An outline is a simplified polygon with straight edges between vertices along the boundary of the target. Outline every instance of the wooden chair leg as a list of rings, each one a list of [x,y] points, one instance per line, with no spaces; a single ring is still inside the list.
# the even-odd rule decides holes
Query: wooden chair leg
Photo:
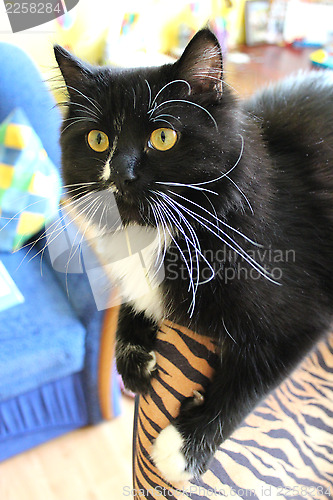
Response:
[[[99,359],[98,384],[98,389],[101,412],[104,419],[108,420],[113,417],[111,380],[112,374],[112,365],[114,357],[116,334],[119,313],[120,305],[117,305],[106,310],[101,336]],[[114,294],[118,294],[115,290]]]

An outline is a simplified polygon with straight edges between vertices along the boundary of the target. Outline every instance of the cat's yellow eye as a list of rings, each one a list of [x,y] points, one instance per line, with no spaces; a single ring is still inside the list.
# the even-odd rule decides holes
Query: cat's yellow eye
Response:
[[[103,132],[99,130],[91,130],[88,135],[87,138],[88,145],[95,151],[98,152],[102,152],[106,151],[109,146],[109,140],[107,135]]]
[[[178,136],[175,130],[168,128],[160,128],[153,131],[151,135],[149,140],[149,144],[155,149],[161,151],[166,151],[171,149],[177,142]]]

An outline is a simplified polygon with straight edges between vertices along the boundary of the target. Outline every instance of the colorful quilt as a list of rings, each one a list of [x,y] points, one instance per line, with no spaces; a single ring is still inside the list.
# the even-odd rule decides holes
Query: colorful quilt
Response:
[[[60,196],[60,179],[56,168],[49,158],[39,138],[31,126],[23,111],[17,107],[0,126],[0,251],[11,251],[16,250],[41,229],[57,212]]]

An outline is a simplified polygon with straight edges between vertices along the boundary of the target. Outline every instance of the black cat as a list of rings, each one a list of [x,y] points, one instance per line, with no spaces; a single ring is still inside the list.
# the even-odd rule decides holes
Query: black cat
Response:
[[[229,436],[250,410],[290,372],[331,325],[333,310],[332,258],[333,254],[333,77],[331,73],[318,72],[295,76],[261,92],[246,102],[236,99],[223,79],[221,50],[215,37],[207,28],[194,35],[178,62],[155,68],[122,69],[87,66],[59,47],[55,47],[55,55],[68,88],[69,106],[61,137],[64,179],[79,199],[104,193],[104,210],[108,195],[114,197],[124,226],[155,232],[156,240],[150,251],[148,268],[165,270],[164,280],[141,295],[140,277],[135,267],[115,266],[115,278],[120,285],[126,302],[122,307],[117,338],[117,365],[127,387],[140,393],[147,393],[154,370],[154,341],[158,323],[164,318],[216,339],[221,350],[221,363],[200,407],[190,399],[182,405],[179,416],[156,440],[153,453],[156,464],[169,481],[187,478],[204,472],[217,447]],[[107,221],[99,225],[102,253],[108,254]]]

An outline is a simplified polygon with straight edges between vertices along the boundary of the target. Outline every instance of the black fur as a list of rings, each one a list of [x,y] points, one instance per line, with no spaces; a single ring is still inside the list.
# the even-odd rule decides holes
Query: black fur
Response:
[[[66,184],[97,181],[97,188],[103,191],[109,184],[97,178],[109,153],[93,153],[86,144],[86,133],[95,127],[108,134],[111,145],[116,133],[114,119],[124,117],[114,161],[120,177],[111,178],[118,186],[117,202],[124,223],[157,225],[145,198],[150,197],[156,204],[164,200],[150,190],[170,196],[175,232],[175,243],[167,250],[164,262],[166,275],[162,284],[163,298],[170,320],[217,339],[221,348],[221,365],[208,389],[203,406],[193,406],[189,400],[183,406],[175,424],[186,439],[185,452],[189,469],[196,474],[204,471],[216,447],[231,434],[247,413],[293,369],[331,325],[333,306],[332,256],[333,250],[333,77],[321,72],[301,75],[260,92],[247,102],[236,100],[222,79],[222,58],[215,36],[203,29],[190,43],[179,62],[157,68],[126,70],[88,67],[57,47],[56,56],[69,89],[70,100],[68,117],[61,140],[63,155],[63,174]],[[153,346],[155,325],[142,314],[138,315],[127,305],[123,310],[118,336],[119,341],[143,346],[145,364]],[[194,310],[190,305],[194,295],[189,287],[189,274],[179,250],[189,258],[186,236],[191,239],[191,232],[172,206],[176,202],[196,234],[206,261],[200,257],[199,278],[209,278],[209,261],[215,272],[213,279],[197,287]],[[170,151],[161,152],[150,148],[147,141],[153,129],[170,126],[163,121],[152,121],[162,110],[165,118],[179,134],[179,141]],[[148,390],[145,375],[140,386],[139,369],[123,359],[119,354],[118,367],[131,388],[144,392]],[[229,248],[239,249],[238,244],[268,271],[261,274],[255,272],[252,265]],[[97,122],[85,121],[75,124],[70,120],[86,116],[83,106],[96,113],[95,104],[102,109]],[[157,104],[166,103],[150,114],[149,103],[167,83],[175,80],[186,80],[192,88],[183,82],[170,84],[158,95]],[[192,187],[162,185],[155,182],[192,183]],[[197,262],[192,255],[194,278],[197,272]],[[182,100],[203,106],[205,110]],[[213,179],[218,181],[198,185]],[[219,251],[223,258],[215,259]],[[201,191],[199,187],[216,192]]]

